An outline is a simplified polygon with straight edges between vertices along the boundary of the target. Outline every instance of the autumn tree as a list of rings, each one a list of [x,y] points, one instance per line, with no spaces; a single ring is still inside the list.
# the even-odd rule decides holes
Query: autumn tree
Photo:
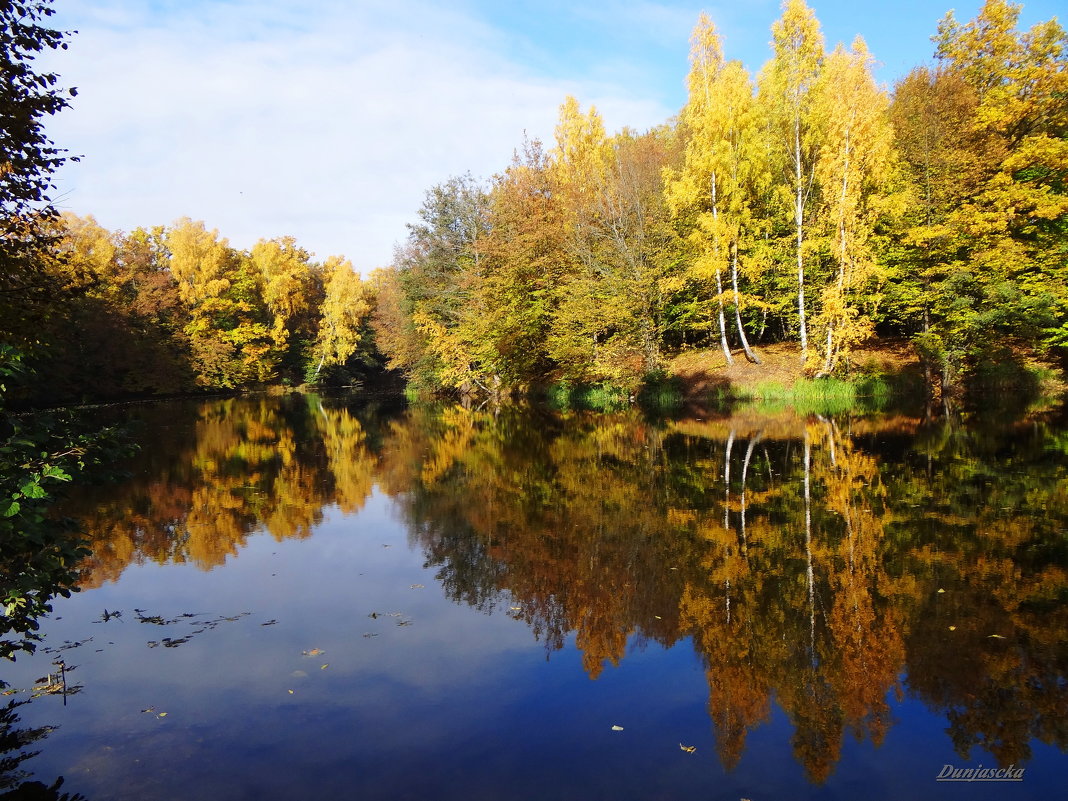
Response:
[[[689,98],[681,116],[686,138],[685,163],[678,172],[670,171],[667,186],[668,202],[676,216],[682,218],[695,258],[692,273],[699,283],[714,277],[717,327],[721,349],[728,364],[734,362],[727,338],[725,272],[730,271],[736,329],[745,354],[751,361],[760,362],[750,347],[741,316],[741,297],[738,287],[740,242],[750,221],[751,153],[754,119],[752,112],[752,89],[748,75],[739,62],[724,62],[720,37],[711,21],[702,14],[691,38],[691,68],[688,76]]]
[[[1012,319],[989,319],[985,327],[1005,331],[1008,325],[1026,337],[1059,344],[1067,343],[1068,297],[1062,290],[1065,285],[1064,259],[1056,254],[1063,249],[1068,228],[1068,192],[1064,191],[1068,167],[1068,105],[1064,100],[1068,87],[1068,36],[1055,19],[1037,24],[1024,33],[1016,29],[1021,7],[1003,0],[987,0],[974,21],[960,25],[949,12],[940,24],[936,41],[938,59],[974,90],[977,102],[971,127],[987,134],[984,154],[989,170],[978,193],[955,212],[954,221],[965,233],[966,248],[991,305],[1012,306]]]
[[[879,271],[871,242],[880,211],[879,205],[892,162],[892,130],[888,114],[888,97],[876,86],[872,73],[872,59],[862,38],[857,37],[848,52],[840,44],[826,59],[817,85],[813,110],[823,133],[815,169],[815,180],[821,188],[822,219],[830,252],[836,265],[835,275],[823,291],[822,308],[817,322],[826,330],[821,375],[831,374],[840,356],[848,356],[851,347],[874,333],[873,322],[862,306],[866,299],[861,293],[872,290]]]
[[[271,317],[271,337],[282,368],[292,376],[302,377],[305,365],[310,359],[318,321],[318,309],[323,301],[323,280],[317,265],[312,265],[308,252],[298,246],[292,236],[269,240],[261,240],[254,245],[249,254],[250,269],[257,278],[262,301]]]
[[[662,194],[662,170],[668,156],[665,130],[638,135],[628,130],[608,138],[595,107],[584,113],[572,97],[561,106],[550,176],[557,196],[563,248],[560,285],[556,288],[547,348],[566,377],[583,381],[608,381],[633,389],[643,376],[659,367],[662,332],[662,282],[673,260],[673,235],[667,220]]]
[[[387,368],[409,372],[420,361],[423,342],[411,320],[399,270],[393,265],[386,268],[379,268],[371,272],[368,280],[373,298],[373,305],[369,323],[374,335],[376,347],[385,358]]]
[[[324,367],[344,366],[356,352],[364,337],[367,319],[371,309],[369,288],[354,270],[350,262],[337,256],[327,260],[323,268],[325,283],[325,295],[321,304],[317,338],[313,354],[318,356],[313,376],[317,379]]]
[[[477,318],[481,321],[492,364],[492,371],[505,385],[522,386],[544,377],[550,369],[551,360],[547,343],[562,288],[571,272],[561,206],[549,157],[540,142],[527,140],[514,155],[509,168],[493,178],[488,218],[489,228],[483,249],[485,261],[479,295],[482,300]]]
[[[259,278],[248,260],[228,246],[228,240],[220,239],[217,230],[208,231],[203,223],[184,218],[179,220],[167,231],[166,242],[170,255],[170,270],[178,285],[179,296],[189,311],[189,321],[185,327],[197,383],[202,386],[237,387],[251,382],[268,380],[275,375],[279,359],[277,344],[271,333],[272,327],[260,293]]]
[[[596,380],[598,366],[603,364],[604,341],[624,313],[613,303],[619,299],[618,288],[605,281],[605,242],[600,235],[600,208],[606,193],[612,150],[599,112],[592,106],[584,114],[576,98],[569,96],[560,107],[555,132],[556,144],[550,155],[548,178],[551,184],[563,248],[559,285],[553,293],[552,324],[548,331],[547,346],[550,354],[570,378]]]
[[[411,327],[409,338],[415,338],[415,347],[409,349],[403,366],[417,383],[430,387],[445,387],[463,390],[484,382],[488,369],[473,347],[482,341],[472,334],[471,325],[479,325],[472,299],[480,278],[483,246],[488,227],[488,198],[484,189],[469,175],[452,178],[428,190],[419,214],[420,222],[409,226],[408,241],[397,249],[394,262],[403,296],[403,309]]]
[[[1020,7],[998,0],[988,0],[973,21],[960,25],[950,13],[940,24],[937,42],[938,71],[916,71],[898,87],[893,111],[900,146],[909,168],[915,198],[903,236],[908,268],[898,283],[900,296],[921,313],[913,325],[919,350],[947,388],[984,361],[1006,358],[1006,345],[1012,342],[1059,345],[1065,312],[1063,261],[1056,255],[1063,246],[1068,200],[1063,187],[1068,161],[1064,138],[1068,125],[1063,97],[1065,91],[1066,37],[1056,21],[1041,23],[1024,33],[1016,30]]]
[[[663,191],[663,174],[672,157],[669,129],[661,128],[639,135],[625,130],[610,139],[612,157],[607,173],[606,187],[598,202],[599,235],[606,243],[605,257],[608,274],[619,282],[618,299],[624,305],[624,316],[614,328],[628,352],[641,354],[635,377],[642,377],[661,367],[662,342],[665,330],[665,291],[677,269],[681,248],[670,221]]]
[[[782,17],[772,25],[774,55],[760,75],[758,101],[763,105],[770,122],[768,134],[773,138],[771,155],[783,180],[781,199],[789,209],[793,228],[793,247],[796,269],[796,294],[802,363],[808,360],[808,333],[806,298],[806,237],[811,226],[810,211],[816,192],[814,175],[820,144],[820,132],[813,111],[817,83],[824,56],[824,42],[814,12],[801,0],[785,0]]]
[[[612,155],[602,118],[596,108],[591,106],[585,114],[575,97],[568,96],[560,107],[555,132],[556,145],[551,154],[551,170],[570,255],[588,271],[593,269],[597,260],[597,237],[595,231],[597,203],[605,191],[608,170]]]
[[[960,231],[950,218],[978,189],[986,167],[976,154],[985,150],[985,135],[971,126],[976,104],[975,93],[959,76],[944,69],[916,68],[896,85],[890,112],[895,134],[894,141],[904,169],[906,203],[895,221],[897,251],[891,255],[886,309],[889,319],[914,335],[932,386],[949,386],[963,358],[963,341],[954,337],[943,339],[946,319],[971,312],[973,284],[964,264]],[[933,371],[937,370],[940,381],[935,385]]]
[[[119,299],[117,303],[128,309],[135,340],[146,353],[140,368],[142,380],[156,392],[173,392],[188,389],[192,383],[188,340],[184,332],[189,313],[179,297],[178,284],[170,269],[170,254],[166,246],[166,234],[163,225],[150,228],[137,228],[128,234],[119,236],[114,265],[114,274],[111,280]]]

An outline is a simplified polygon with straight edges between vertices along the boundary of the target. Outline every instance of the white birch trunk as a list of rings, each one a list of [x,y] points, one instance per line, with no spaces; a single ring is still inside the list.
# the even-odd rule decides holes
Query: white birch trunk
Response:
[[[747,358],[752,362],[759,365],[761,362],[759,358],[752,349],[748,341],[744,328],[740,314],[740,295],[738,287],[738,270],[737,239],[732,244],[732,256],[731,275],[734,298],[736,324],[742,347]]]
[[[718,322],[721,347],[728,366],[733,365],[733,359],[726,336],[726,330],[721,271],[719,260],[718,206],[716,175],[713,171],[711,178],[712,211],[714,226],[718,229],[714,232],[715,242],[715,272],[718,306]]]
[[[797,266],[799,325],[802,364],[807,360],[807,332],[804,293],[804,266],[802,249],[803,245],[804,199],[804,185],[801,152],[801,139],[800,110],[798,110],[794,120],[795,199],[796,253]]]

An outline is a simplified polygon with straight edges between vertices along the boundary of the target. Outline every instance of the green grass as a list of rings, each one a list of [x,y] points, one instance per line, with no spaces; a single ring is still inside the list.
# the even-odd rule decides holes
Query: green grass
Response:
[[[605,412],[616,411],[636,405],[649,412],[658,413],[669,413],[680,408],[684,401],[684,392],[680,379],[658,374],[647,377],[637,392],[610,383],[582,384],[564,381],[552,384],[544,388],[544,400],[553,408],[561,411],[578,409]]]
[[[648,377],[637,395],[637,402],[644,410],[658,413],[671,412],[679,409],[684,403],[684,391],[680,380],[676,378],[660,375]]]
[[[566,382],[557,382],[545,388],[545,399],[551,408],[561,411],[580,409],[605,412],[618,410],[628,407],[631,403],[631,398],[625,390],[608,384],[583,385]]]
[[[789,387],[777,382],[762,382],[738,391],[739,399],[745,404],[769,408],[792,408],[801,413],[834,414],[856,410],[867,411],[877,411],[887,408],[895,394],[893,385],[882,376],[874,375],[850,379],[831,378],[819,379],[800,379]]]

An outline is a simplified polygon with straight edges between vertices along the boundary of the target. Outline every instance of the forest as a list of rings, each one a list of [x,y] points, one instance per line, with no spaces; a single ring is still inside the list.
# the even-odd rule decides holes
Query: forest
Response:
[[[772,28],[772,57],[755,76],[727,56],[713,20],[702,14],[692,32],[687,102],[678,115],[652,130],[608,133],[596,108],[565,98],[551,146],[532,139],[519,143],[511,164],[486,182],[461,174],[431,188],[392,264],[361,277],[342,256],[317,262],[290,237],[264,239],[248,250],[233,248],[218,232],[190,219],[129,232],[108,231],[92,219],[45,208],[53,170],[67,158],[45,138],[40,118],[68,105],[52,74],[37,92],[37,105],[7,117],[29,116],[41,152],[6,214],[5,273],[0,279],[0,342],[36,375],[21,395],[38,402],[287,385],[351,383],[386,368],[400,372],[418,391],[501,395],[562,381],[635,389],[664,371],[671,355],[690,348],[717,348],[728,365],[739,358],[759,365],[761,346],[788,341],[798,348],[797,373],[816,378],[847,372],[858,345],[887,337],[910,342],[935,394],[954,390],[980,367],[1026,353],[1063,363],[1068,347],[1068,37],[1055,19],[1019,31],[1020,5],[989,0],[969,23],[947,14],[937,27],[933,65],[918,66],[888,90],[873,79],[874,58],[861,38],[828,50],[814,12],[801,0],[787,0]],[[61,46],[62,34],[39,27],[37,48]],[[19,168],[2,176],[12,196]]]

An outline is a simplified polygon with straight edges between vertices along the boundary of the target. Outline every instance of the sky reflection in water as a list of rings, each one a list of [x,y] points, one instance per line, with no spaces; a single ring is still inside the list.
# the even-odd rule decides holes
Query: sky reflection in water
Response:
[[[947,798],[955,786],[934,782],[943,764],[1026,767],[1023,783],[969,784],[969,798],[1054,797],[1068,762],[1066,466],[1064,428],[1043,422],[987,429],[921,423],[911,418],[843,419],[740,413],[722,419],[649,422],[636,412],[604,416],[536,411],[388,410],[295,396],[139,407],[146,442],[127,483],[72,498],[64,511],[83,520],[94,543],[81,594],[56,602],[56,619],[44,622],[45,648],[84,644],[5,665],[4,679],[23,690],[63,657],[75,695],[40,697],[18,708],[19,727],[56,726],[22,768],[91,799],[366,797],[370,798]]]

